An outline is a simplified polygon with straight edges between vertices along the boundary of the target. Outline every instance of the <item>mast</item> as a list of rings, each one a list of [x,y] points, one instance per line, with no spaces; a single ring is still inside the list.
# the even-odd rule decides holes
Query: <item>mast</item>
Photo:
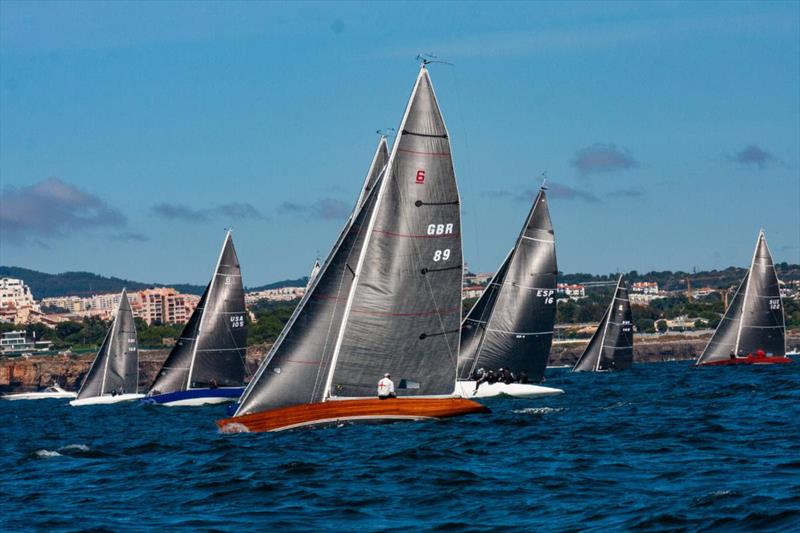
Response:
[[[195,341],[193,346],[192,353],[185,390],[189,390],[191,387],[191,379],[196,358],[199,338],[202,333],[204,320],[206,315],[206,311],[208,307],[208,299],[203,308],[198,327]],[[231,236],[231,231],[227,229],[225,238],[216,265],[208,290],[209,298],[213,292],[213,291],[220,266],[225,249]]]

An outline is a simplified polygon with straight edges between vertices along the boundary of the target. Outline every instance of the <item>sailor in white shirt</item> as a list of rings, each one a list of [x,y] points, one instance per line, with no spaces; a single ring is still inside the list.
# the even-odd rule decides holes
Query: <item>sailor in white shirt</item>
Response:
[[[389,373],[386,373],[383,379],[380,380],[378,384],[378,395],[379,399],[384,399],[397,397],[394,388],[394,384]]]

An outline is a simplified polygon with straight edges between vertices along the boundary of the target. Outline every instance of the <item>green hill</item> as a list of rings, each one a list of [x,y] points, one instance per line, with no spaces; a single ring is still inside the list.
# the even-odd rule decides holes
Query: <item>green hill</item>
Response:
[[[10,277],[24,280],[31,290],[36,299],[69,295],[86,296],[102,293],[116,292],[126,288],[130,291],[136,291],[156,287],[172,287],[183,293],[201,295],[205,285],[179,284],[145,283],[113,277],[107,277],[87,272],[67,272],[56,274],[51,274],[19,267],[0,266],[0,277]],[[309,278],[305,277],[293,280],[285,280],[262,286],[247,289],[248,292],[290,286],[305,286]]]

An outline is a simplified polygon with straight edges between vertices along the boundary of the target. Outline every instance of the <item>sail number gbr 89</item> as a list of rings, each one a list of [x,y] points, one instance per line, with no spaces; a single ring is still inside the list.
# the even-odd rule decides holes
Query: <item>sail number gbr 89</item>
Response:
[[[429,224],[427,228],[427,236],[435,236],[453,234],[454,223],[441,224]],[[434,253],[433,258],[433,262],[445,261],[449,260],[451,253],[451,249],[445,249],[441,250],[437,249]]]

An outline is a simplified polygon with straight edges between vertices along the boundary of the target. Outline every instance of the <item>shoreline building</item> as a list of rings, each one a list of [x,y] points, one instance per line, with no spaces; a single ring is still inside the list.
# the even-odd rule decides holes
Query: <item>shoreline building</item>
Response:
[[[5,277],[0,279],[0,322],[19,324],[23,324],[28,321],[32,313],[38,313],[40,309],[34,298],[30,289],[21,279],[9,278]]]

